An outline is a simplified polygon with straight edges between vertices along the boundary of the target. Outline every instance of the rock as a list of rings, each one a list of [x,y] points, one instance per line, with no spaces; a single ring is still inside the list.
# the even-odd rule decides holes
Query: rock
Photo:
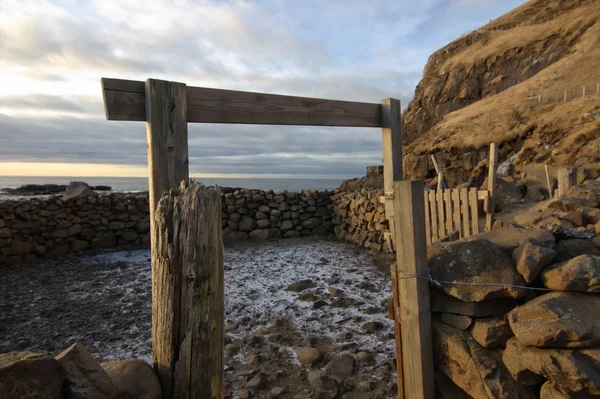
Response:
[[[512,258],[517,270],[521,275],[527,284],[532,283],[537,277],[542,269],[549,265],[556,256],[558,254],[552,249],[541,246],[529,240],[513,251]]]
[[[435,392],[435,399],[471,399],[471,397],[467,394],[455,384],[448,377],[438,370],[434,370]]]
[[[30,352],[9,352],[0,354],[0,398],[13,399],[57,399],[61,398],[61,390],[65,376],[62,368],[58,362],[52,357],[47,355]]]
[[[117,390],[117,398],[155,399],[161,399],[162,395],[160,382],[152,367],[144,361],[139,359],[129,359],[125,360],[120,360],[103,363],[102,367],[106,372]]]
[[[549,248],[554,248],[555,244],[555,238],[553,234],[547,230],[534,228],[527,229],[523,228],[513,228],[509,229],[504,229],[488,231],[462,239],[467,241],[480,240],[489,240],[506,252],[510,257],[515,249],[528,239],[532,239],[542,246]]]
[[[223,239],[224,243],[230,243],[238,241],[247,240],[249,237],[248,233],[239,231],[235,231],[230,228],[225,228],[222,232]]]
[[[294,350],[298,358],[298,361],[303,364],[312,364],[317,362],[322,359],[322,354],[320,350],[316,348],[308,347],[293,347]]]
[[[79,399],[96,398],[100,399],[109,398],[114,399],[117,395],[117,389],[110,379],[108,375],[101,366],[87,351],[81,344],[76,343],[71,346],[55,357],[64,370],[67,383],[65,390],[68,398]]]
[[[497,316],[501,318],[507,313],[518,305],[517,299],[491,299],[479,302],[466,302],[458,299],[443,292],[442,290],[436,289],[431,296],[431,310],[434,312],[444,312],[460,314],[468,316],[477,317]]]
[[[255,223],[257,223],[257,227],[261,229],[265,229],[269,227],[271,224],[271,222],[267,219],[260,219]]]
[[[441,316],[441,320],[442,322],[460,330],[466,330],[471,324],[473,320],[472,318],[468,316],[449,313],[443,313]]]
[[[322,221],[321,219],[316,217],[313,217],[306,220],[301,223],[302,227],[312,230],[321,225]]]
[[[380,330],[384,327],[382,323],[375,321],[371,321],[363,324],[363,331],[366,333],[373,333]]]
[[[435,366],[465,392],[473,398],[534,398],[534,396],[527,388],[515,381],[505,367],[498,351],[482,348],[468,333],[454,328],[442,323],[437,318],[432,318],[432,333],[434,360]]]
[[[586,347],[600,344],[600,297],[596,296],[574,293],[552,292],[538,297],[511,311],[508,315],[508,320],[515,335],[521,345],[549,348],[575,348]]]
[[[224,326],[224,332],[227,333],[234,331],[238,328],[239,324],[240,323],[229,323]]]
[[[111,231],[109,231],[99,238],[94,240],[91,246],[95,249],[107,249],[112,248],[117,245],[116,244],[116,239],[114,233]]]
[[[541,280],[547,288],[557,291],[600,293],[600,256],[590,255],[581,255],[566,261],[553,264],[542,271],[541,276]]]
[[[284,235],[285,237],[285,233],[291,231],[289,230],[293,230],[295,226],[292,220],[284,220],[280,228]]]
[[[374,360],[375,358],[374,354],[369,352],[364,351],[360,351],[356,353],[356,360],[362,362],[370,362]]]
[[[547,379],[563,389],[582,395],[600,395],[600,355],[600,346],[577,349],[545,349],[533,347],[528,347],[521,345],[515,336],[508,341],[502,357],[505,365],[516,380],[526,385],[535,385]]]
[[[473,338],[482,346],[486,348],[493,348],[504,347],[506,343],[513,335],[510,325],[504,320],[493,317],[489,317],[487,318],[481,318],[475,319],[471,327],[470,332]]]
[[[540,399],[572,399],[583,398],[580,396],[574,396],[568,393],[565,393],[558,389],[555,384],[551,381],[546,381],[542,386],[540,390]]]
[[[239,351],[240,349],[241,348],[237,345],[232,343],[230,343],[225,346],[224,351],[226,355],[230,355]]]
[[[298,238],[300,235],[301,234],[297,231],[287,231],[283,236],[283,238]]]
[[[527,184],[527,190],[525,198],[527,201],[534,202],[540,202],[544,200],[549,198],[548,189],[544,185],[537,183]]]
[[[554,201],[548,204],[548,209],[555,209],[563,211],[578,211],[582,208],[588,207],[589,208],[595,208],[600,206],[600,203],[592,200],[587,199],[571,198],[565,198],[558,200]]]
[[[260,229],[256,229],[258,230],[254,230],[249,233],[249,238],[253,240],[266,240],[268,239],[270,234],[268,230]]]
[[[532,226],[549,217],[553,215],[553,211],[549,209],[539,211],[537,210],[529,210],[514,216],[514,221],[518,224],[522,226]]]
[[[353,356],[349,355],[343,355],[336,357],[329,362],[325,368],[325,374],[329,376],[343,377],[347,377],[352,375],[354,371],[354,366],[355,360]]]
[[[265,383],[265,378],[263,374],[262,373],[258,373],[246,383],[246,388],[251,389],[258,389],[262,387]]]
[[[561,262],[584,254],[591,255],[600,256],[600,249],[592,242],[588,240],[582,239],[569,239],[560,241],[556,244],[555,249],[557,252],[557,257],[555,258],[555,262]]]
[[[65,194],[62,198],[67,199],[72,198],[80,196],[88,196],[92,193],[92,189],[87,183],[79,181],[71,181],[66,188]]]
[[[525,196],[526,187],[522,184],[514,182],[510,179],[506,179],[501,177],[497,177],[496,182],[496,207],[500,209],[506,209],[512,205],[521,203]],[[487,190],[488,186],[487,177],[481,185],[481,190]]]
[[[558,220],[558,222],[547,222],[547,220],[543,220],[538,226],[540,228],[545,229],[552,232],[558,238],[564,239],[565,237],[568,238],[589,239],[593,238],[595,234],[591,231],[586,230],[585,228],[574,228],[571,223],[563,220]]]
[[[255,229],[256,225],[256,221],[253,219],[247,216],[243,216],[240,221],[238,227],[240,232],[250,232]]]
[[[573,198],[584,199],[600,203],[600,182],[589,180],[581,184],[576,185],[570,188],[566,195],[568,199],[569,198]]]
[[[323,222],[323,224],[313,229],[312,228],[312,233],[316,235],[322,235],[320,236],[331,234],[333,233],[333,225],[331,221],[325,221],[327,222]]]
[[[314,284],[312,280],[308,279],[304,280],[302,280],[291,284],[288,286],[286,290],[294,292],[300,292],[306,289],[314,287]]]
[[[271,396],[272,399],[274,399],[278,397],[285,392],[286,389],[283,387],[273,387],[270,392]]]
[[[524,282],[513,266],[510,258],[500,248],[490,241],[482,239],[483,240],[463,241],[442,244],[436,243],[427,248],[429,265],[432,277],[436,280],[447,281],[458,281],[463,283],[480,284],[492,283],[523,286]],[[508,286],[485,286],[454,284],[443,283],[441,288],[447,293],[463,301],[479,301],[495,298],[519,298],[525,295],[525,289]],[[503,230],[489,231],[489,233],[502,232]],[[513,231],[518,229],[506,229],[506,231]]]
[[[235,393],[235,395],[241,399],[250,399],[250,392],[246,389],[240,389],[242,390],[237,390]]]

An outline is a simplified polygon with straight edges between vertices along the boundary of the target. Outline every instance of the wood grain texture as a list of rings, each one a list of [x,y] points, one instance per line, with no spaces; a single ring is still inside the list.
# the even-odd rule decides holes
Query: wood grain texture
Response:
[[[443,192],[445,208],[446,230],[447,234],[451,234],[454,230],[453,225],[453,218],[452,207],[451,190],[446,188]]]
[[[398,289],[400,301],[400,312],[402,347],[404,393],[407,398],[417,398],[434,399],[433,358],[431,331],[431,319],[428,280],[419,278],[402,278],[408,275],[425,272],[428,267],[427,259],[424,217],[424,185],[422,181],[396,181],[394,185],[394,197],[397,238],[396,251],[396,263],[398,279]]]
[[[446,236],[446,230],[445,211],[443,191],[439,189],[435,191],[435,195],[437,204],[438,222],[439,236],[440,238]]]
[[[453,215],[455,228],[458,232],[460,238],[464,237],[463,228],[461,222],[461,218],[460,195],[460,189],[452,189],[453,211]]]
[[[460,191],[461,206],[461,210],[463,225],[463,237],[468,237],[471,235],[470,228],[469,201],[468,192],[468,188],[461,188]]]
[[[397,395],[398,399],[405,399],[404,390],[404,385],[402,357],[401,321],[399,317],[396,316],[400,314],[400,301],[398,287],[398,282],[396,270],[396,265],[395,263],[391,265],[392,297],[392,318],[394,322],[395,344],[396,352],[397,387]]]
[[[440,236],[439,237],[438,222],[437,207],[435,193],[437,192],[434,190],[430,190],[426,192],[428,192],[429,198],[431,218],[431,235],[432,233],[431,241],[436,242],[439,240]]]
[[[186,107],[186,85],[179,83],[150,79],[145,84],[147,106],[147,141],[149,176],[149,200],[151,225],[154,219],[154,211],[159,200],[164,192],[179,186],[181,181],[187,181],[189,177],[188,144],[188,131],[185,111]]]
[[[424,199],[425,219],[426,237],[427,245],[432,244],[431,229],[430,208],[429,198],[428,194],[428,190],[424,191]]]
[[[478,201],[478,195],[477,188],[473,187],[469,189],[469,205],[471,212],[471,217],[472,231],[474,235],[479,233],[479,224]]]
[[[577,168],[571,167],[562,167],[558,169],[558,181],[557,198],[561,199],[565,197],[571,187],[577,184]]]
[[[497,172],[498,162],[498,147],[496,143],[491,143],[490,146],[489,156],[488,177],[488,190],[489,194],[488,205],[488,212],[486,216],[486,230],[491,230],[494,221],[495,207],[496,185]]]
[[[386,217],[388,221],[393,245],[395,245],[395,235],[393,205],[393,181],[402,179],[403,174],[402,163],[403,156],[402,151],[402,141],[400,119],[400,101],[392,98],[388,98],[381,101],[382,139],[382,143],[384,174],[384,192],[386,196]]]
[[[545,171],[547,186],[548,191],[549,195],[549,198],[553,198],[553,188],[551,182],[550,176],[549,169],[547,164],[545,164]]]
[[[223,382],[223,344],[224,302],[223,251],[221,227],[221,198],[219,190],[193,183],[189,186],[172,190],[160,200],[156,212],[156,217],[152,232],[154,247],[152,258],[152,268],[153,322],[152,326],[153,362],[161,383],[164,398],[183,398],[216,399],[222,397]]]
[[[186,95],[187,103],[186,112],[188,122],[206,123],[253,124],[292,125],[339,126],[382,127],[381,104],[332,100],[249,92],[196,87],[188,87]],[[102,78],[102,84],[106,118],[110,120],[146,121],[145,94],[142,82],[106,78]]]

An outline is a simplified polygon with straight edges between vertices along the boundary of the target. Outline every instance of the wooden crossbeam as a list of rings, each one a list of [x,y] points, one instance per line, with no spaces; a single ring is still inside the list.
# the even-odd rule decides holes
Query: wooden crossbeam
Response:
[[[295,125],[363,127],[382,127],[382,104],[332,100],[216,89],[187,86],[187,121],[199,123],[257,124],[278,125]],[[131,121],[146,121],[146,95],[145,82],[106,78],[101,79],[105,110],[107,120]]]

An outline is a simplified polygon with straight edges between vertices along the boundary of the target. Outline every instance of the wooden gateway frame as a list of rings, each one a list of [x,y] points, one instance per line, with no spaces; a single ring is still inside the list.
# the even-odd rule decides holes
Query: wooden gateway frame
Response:
[[[341,101],[194,87],[189,87],[182,83],[151,79],[144,82],[103,78],[102,83],[106,120],[146,122],[147,134],[151,226],[156,223],[155,216],[157,205],[163,193],[180,186],[180,182],[189,180],[187,123],[210,123],[373,127],[381,127],[384,168],[385,208],[396,249],[396,264],[392,266],[398,381],[398,398],[434,398],[433,359],[428,281],[414,276],[427,270],[427,264],[424,214],[424,185],[422,181],[403,181],[400,100],[390,98],[382,100],[381,104]],[[201,370],[206,376],[201,383],[192,377],[185,382],[186,386],[173,389],[180,348],[190,343],[179,341],[164,323],[166,310],[160,308],[169,301],[165,293],[174,285],[157,272],[157,237],[152,233],[153,327],[153,361],[163,388],[163,397],[220,398],[223,375],[221,345],[221,359],[216,359],[210,370]],[[205,323],[200,326],[211,325],[222,333],[223,314],[221,305],[219,314],[209,315],[211,323]],[[203,348],[197,348],[183,356],[206,356],[209,352]],[[222,274],[222,258],[220,266],[216,263],[209,265],[209,273]],[[161,358],[161,348],[170,348],[175,358]],[[167,314],[170,323],[179,316]],[[182,361],[194,363],[195,359],[186,358]],[[186,259],[187,264],[202,261]],[[220,202],[212,208],[220,211]],[[221,280],[220,294],[221,302],[223,297]],[[204,335],[215,336],[213,331]]]

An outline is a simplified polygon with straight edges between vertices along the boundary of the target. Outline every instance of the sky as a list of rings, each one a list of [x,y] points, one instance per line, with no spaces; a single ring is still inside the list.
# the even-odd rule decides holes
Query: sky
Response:
[[[197,86],[378,103],[388,97],[400,98],[403,109],[409,104],[430,54],[458,37],[523,4],[526,0],[369,0],[258,0],[254,1],[170,0],[107,0],[23,1],[1,0],[0,5],[0,175],[57,176],[147,176],[146,130],[144,122],[105,121],[100,77],[140,80],[151,78],[175,81]],[[363,128],[188,124],[190,171],[195,176],[227,176],[352,177],[364,175],[366,165],[381,164],[381,129]]]

